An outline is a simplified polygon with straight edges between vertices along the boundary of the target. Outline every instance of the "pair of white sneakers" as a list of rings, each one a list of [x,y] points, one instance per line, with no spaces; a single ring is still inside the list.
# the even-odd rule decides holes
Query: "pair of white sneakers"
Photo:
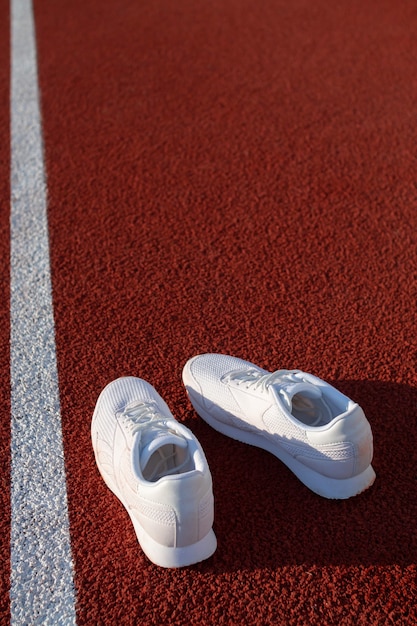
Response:
[[[239,358],[220,354],[201,354],[189,360],[183,369],[183,381],[190,400],[197,413],[216,430],[234,439],[263,448],[278,457],[312,491],[327,498],[345,499],[358,494],[371,486],[376,477],[372,467],[373,443],[371,428],[360,406],[319,378],[298,370],[281,370],[271,373]],[[91,433],[97,466],[105,482],[128,511],[142,549],[153,563],[167,568],[191,565],[210,557],[216,549],[216,538],[213,531],[214,505],[211,473],[203,450],[193,433],[174,418],[165,402],[148,382],[134,377],[123,377],[112,382],[100,393],[92,420]]]

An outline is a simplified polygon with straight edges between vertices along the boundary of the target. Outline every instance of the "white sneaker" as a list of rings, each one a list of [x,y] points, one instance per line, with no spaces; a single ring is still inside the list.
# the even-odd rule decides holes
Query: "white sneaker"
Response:
[[[373,442],[371,428],[361,408],[350,399],[322,380],[310,374],[295,370],[282,370],[271,373],[239,358],[218,354],[203,354],[188,360],[183,371],[183,380],[191,402],[198,414],[215,429],[237,440],[263,448],[278,457],[311,490],[324,497],[342,499],[356,495],[368,488],[375,480],[375,473],[371,465],[373,453]]]
[[[105,482],[128,511],[142,549],[152,562],[163,567],[182,567],[204,560],[213,554],[216,548],[216,539],[212,529],[214,510],[211,474],[202,448],[191,431],[174,419],[167,405],[151,385],[142,379],[131,377],[123,377],[112,382],[100,393],[92,420],[91,433],[97,466]]]

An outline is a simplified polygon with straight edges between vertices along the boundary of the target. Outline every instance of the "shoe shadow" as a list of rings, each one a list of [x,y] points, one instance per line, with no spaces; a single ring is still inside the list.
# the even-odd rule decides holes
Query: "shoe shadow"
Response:
[[[374,381],[339,380],[329,382],[361,405],[372,427],[374,438],[374,457],[373,464],[377,477],[373,486],[363,493],[347,500],[329,500],[312,493],[274,456],[260,449],[240,443],[216,432],[200,419],[192,419],[190,426],[204,448],[212,472],[215,498],[215,530],[218,541],[218,550],[210,562],[214,571],[233,571],[247,569],[307,564],[319,566],[334,565],[396,565],[404,567],[417,562],[417,390],[404,385]]]

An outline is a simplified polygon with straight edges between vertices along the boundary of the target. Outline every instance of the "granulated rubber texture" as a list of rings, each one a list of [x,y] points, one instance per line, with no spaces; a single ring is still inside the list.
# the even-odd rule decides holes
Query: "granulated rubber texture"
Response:
[[[8,418],[10,414],[10,351],[9,346],[10,324],[10,284],[9,280],[10,270],[10,233],[9,220],[10,216],[8,208],[10,204],[10,121],[9,107],[10,85],[10,47],[9,28],[10,20],[8,3],[4,0],[0,0],[0,14],[2,18],[0,22],[0,269],[0,404],[1,408],[0,431],[0,560],[2,564],[0,576],[0,623],[3,618],[7,624],[9,617],[9,599],[10,557],[10,423]]]
[[[417,190],[416,186],[417,14],[414,1],[241,0],[111,0],[100,2],[35,0],[35,12],[48,193],[53,292],[72,545],[76,576],[78,624],[411,624],[416,622],[417,500],[416,468],[416,378]],[[298,368],[320,376],[360,403],[374,432],[376,483],[366,493],[346,501],[328,501],[310,492],[272,455],[219,435],[199,419],[188,402],[180,377],[186,359],[202,352],[223,352],[244,358],[267,369]],[[193,430],[204,448],[213,475],[218,549],[211,559],[185,570],[164,570],[150,563],[141,551],[127,513],[105,485],[96,469],[90,438],[91,417],[99,393],[108,382],[124,374],[146,378],[164,398],[177,418]],[[8,62],[5,44],[0,44],[3,75]],[[2,107],[0,133],[8,136]],[[1,178],[2,198],[8,193]]]

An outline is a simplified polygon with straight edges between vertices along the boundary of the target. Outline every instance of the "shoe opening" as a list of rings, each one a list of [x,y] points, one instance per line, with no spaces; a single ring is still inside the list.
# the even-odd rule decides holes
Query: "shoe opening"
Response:
[[[308,426],[321,426],[329,423],[337,414],[331,408],[328,403],[324,400],[323,396],[318,398],[309,397],[301,392],[294,394],[291,400],[291,413],[300,422]]]
[[[185,473],[194,469],[194,464],[188,449],[187,442],[183,439],[178,437],[178,442],[163,442],[143,458],[142,457],[141,468],[143,478],[149,482],[155,482],[165,476]]]

